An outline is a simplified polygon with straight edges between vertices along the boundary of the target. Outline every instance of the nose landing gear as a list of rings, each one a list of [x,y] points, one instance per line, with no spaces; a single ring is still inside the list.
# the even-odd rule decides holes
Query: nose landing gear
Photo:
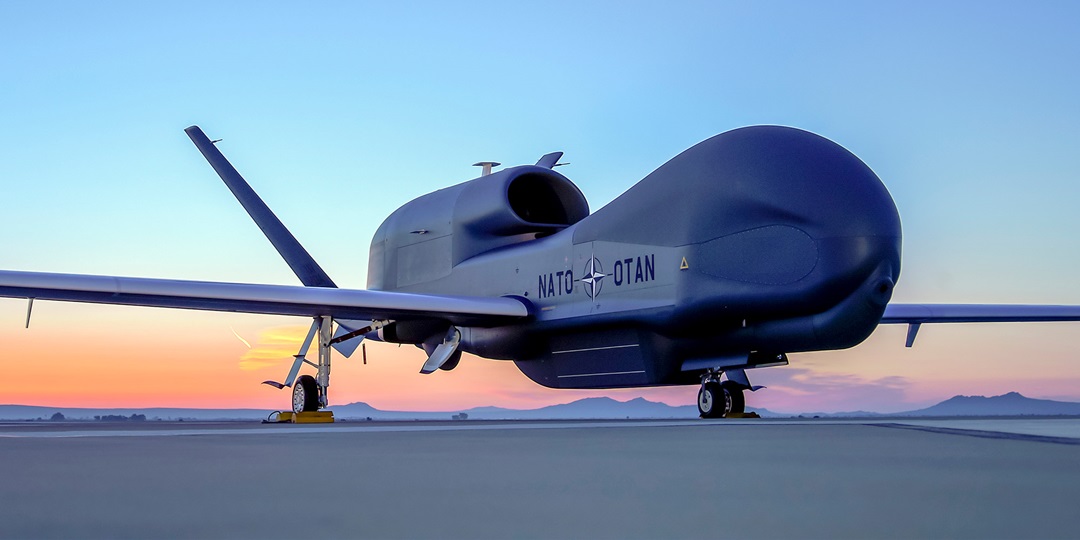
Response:
[[[728,379],[722,382],[718,379],[722,372],[710,370],[702,376],[702,383],[698,395],[698,407],[701,418],[723,418],[742,415],[745,411],[744,386]]]

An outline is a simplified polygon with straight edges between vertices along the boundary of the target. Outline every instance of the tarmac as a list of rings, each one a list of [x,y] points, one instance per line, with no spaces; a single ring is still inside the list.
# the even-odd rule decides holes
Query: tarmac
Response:
[[[266,425],[242,423],[0,423],[0,538],[1077,538],[1080,534],[1080,419],[966,419],[768,420],[339,422],[331,425]]]

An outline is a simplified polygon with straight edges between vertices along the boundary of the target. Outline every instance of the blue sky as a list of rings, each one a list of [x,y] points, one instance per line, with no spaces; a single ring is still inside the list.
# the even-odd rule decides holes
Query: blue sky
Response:
[[[749,124],[789,124],[829,137],[861,157],[881,177],[895,198],[904,223],[904,266],[895,301],[1080,303],[1077,163],[1080,80],[1080,7],[1074,2],[749,2],[335,3],[228,2],[142,3],[0,3],[0,173],[5,203],[0,222],[0,268],[295,284],[295,279],[181,132],[187,125],[200,124],[314,255],[340,285],[364,286],[368,240],[384,216],[414,196],[474,177],[476,160],[527,163],[552,150],[566,151],[564,173],[579,185],[595,210],[683,149],[716,133]],[[1026,347],[1025,367],[1047,356],[1075,359],[1077,351],[1039,333]],[[1001,330],[966,330],[977,343],[1002,334]],[[23,308],[12,301],[1,304],[7,317],[20,320]]]

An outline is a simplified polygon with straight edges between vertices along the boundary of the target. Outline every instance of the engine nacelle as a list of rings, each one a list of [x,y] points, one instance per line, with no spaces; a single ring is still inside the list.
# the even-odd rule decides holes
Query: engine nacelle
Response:
[[[474,256],[502,247],[528,241],[557,232],[589,216],[588,204],[580,190],[567,178],[551,169],[535,166],[520,166],[510,168],[422,196],[402,206],[386,219],[373,237],[369,258],[368,289],[394,290],[436,280],[449,274],[453,266]]]
[[[453,264],[496,248],[531,240],[562,230],[588,216],[589,212],[588,204],[579,189],[565,177],[549,169],[532,166],[523,166],[509,169],[468,182],[457,199],[453,215]]]

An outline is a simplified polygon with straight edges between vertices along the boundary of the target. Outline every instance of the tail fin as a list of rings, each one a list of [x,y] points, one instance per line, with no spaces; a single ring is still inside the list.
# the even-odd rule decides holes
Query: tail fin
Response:
[[[268,207],[197,125],[185,128],[185,131],[200,151],[293,271],[305,286],[336,288],[336,284]]]

